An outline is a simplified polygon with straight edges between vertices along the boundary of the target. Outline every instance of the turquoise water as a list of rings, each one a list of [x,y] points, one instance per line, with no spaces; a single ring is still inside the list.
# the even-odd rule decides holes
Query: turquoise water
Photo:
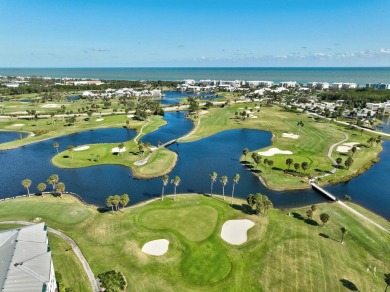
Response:
[[[203,79],[244,80],[268,80],[276,82],[285,81],[296,81],[302,83],[306,83],[312,81],[335,82],[354,82],[364,86],[367,83],[390,83],[390,67],[378,67],[318,68],[266,68],[248,67],[242,68],[238,67],[230,68],[186,68],[181,68],[0,68],[0,75],[5,76],[39,76],[81,78],[93,78],[109,80],[175,80],[192,79],[199,80]]]

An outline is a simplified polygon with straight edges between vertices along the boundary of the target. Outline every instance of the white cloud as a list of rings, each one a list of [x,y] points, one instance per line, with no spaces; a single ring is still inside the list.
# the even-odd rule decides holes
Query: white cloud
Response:
[[[385,54],[390,54],[390,49],[386,49],[382,48],[380,49],[380,53]]]

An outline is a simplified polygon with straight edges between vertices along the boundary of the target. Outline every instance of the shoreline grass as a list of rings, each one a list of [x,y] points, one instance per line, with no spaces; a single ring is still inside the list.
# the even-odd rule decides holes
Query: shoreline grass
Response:
[[[190,290],[225,291],[337,291],[345,289],[344,283],[351,282],[361,291],[384,290],[384,280],[378,276],[390,270],[390,264],[382,255],[390,253],[390,236],[379,229],[368,224],[335,203],[318,204],[312,220],[306,220],[306,211],[309,207],[292,208],[288,210],[293,216],[288,216],[286,211],[275,209],[270,211],[267,217],[247,214],[246,202],[235,198],[233,208],[219,196],[187,195],[178,195],[175,202],[169,197],[115,212],[97,212],[92,206],[85,206],[72,197],[55,198],[49,196],[24,198],[0,202],[0,220],[32,220],[39,216],[49,226],[63,231],[75,240],[96,274],[115,269],[123,273],[128,284],[127,291],[161,290],[166,291]],[[226,243],[220,237],[221,227],[226,220],[248,218],[257,224],[248,231],[248,242],[240,246],[233,246]],[[161,257],[147,256],[140,251],[145,242],[163,237],[170,241],[168,253]],[[319,214],[327,212],[331,219],[323,228],[320,223]],[[344,244],[340,242],[342,225],[348,229]],[[373,270],[367,272],[368,265],[376,268],[376,277]],[[377,216],[362,208],[367,215]]]

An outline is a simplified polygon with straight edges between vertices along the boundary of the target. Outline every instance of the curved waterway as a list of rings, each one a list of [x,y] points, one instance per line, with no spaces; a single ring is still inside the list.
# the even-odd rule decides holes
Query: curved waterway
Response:
[[[27,133],[22,133],[10,131],[11,132],[5,131],[0,131],[0,143],[3,143],[13,141],[18,139],[22,136],[23,138],[27,136]]]
[[[107,195],[129,193],[132,204],[160,196],[162,187],[161,178],[145,180],[134,179],[130,171],[127,167],[116,165],[96,166],[78,169],[61,169],[52,165],[50,160],[57,153],[52,144],[58,141],[60,151],[65,150],[68,144],[76,146],[87,144],[112,142],[117,143],[133,139],[136,132],[123,129],[101,129],[74,134],[51,140],[44,141],[8,151],[0,151],[0,181],[1,187],[0,198],[9,197],[26,193],[20,182],[27,177],[33,181],[31,191],[36,191],[36,187],[40,182],[44,182],[51,174],[56,173],[65,184],[68,190],[80,194],[87,203],[103,205]],[[327,201],[324,197],[310,189],[294,191],[273,191],[264,187],[257,177],[240,164],[239,159],[243,148],[247,147],[251,150],[267,147],[271,144],[271,133],[264,131],[244,129],[237,129],[222,132],[195,142],[187,143],[175,143],[168,148],[178,153],[179,157],[177,165],[170,174],[170,179],[179,174],[181,183],[176,190],[180,193],[189,192],[210,193],[210,173],[217,171],[219,178],[223,175],[228,176],[229,182],[225,188],[225,195],[230,196],[232,188],[232,178],[235,173],[240,174],[240,180],[235,189],[235,196],[244,198],[250,193],[260,192],[269,196],[277,207],[289,207],[312,204]],[[346,184],[331,186],[326,188],[340,197],[346,193],[352,196],[354,201],[390,219],[390,211],[388,207],[390,203],[388,193],[389,185],[384,185],[390,169],[389,148],[390,141],[384,141],[384,150],[381,154],[381,161],[364,174]],[[164,114],[168,124],[142,138],[144,142],[150,142],[155,145],[159,142],[165,142],[182,136],[189,132],[193,126],[190,120],[185,119],[183,111]],[[214,185],[214,193],[222,194],[222,186],[218,179]],[[165,190],[166,194],[173,193],[173,185],[168,184]]]

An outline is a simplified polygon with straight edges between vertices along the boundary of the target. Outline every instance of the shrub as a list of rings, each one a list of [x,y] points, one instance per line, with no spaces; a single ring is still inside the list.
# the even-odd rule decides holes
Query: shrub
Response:
[[[126,287],[126,281],[124,275],[120,272],[114,270],[99,274],[98,277],[100,279],[101,283],[101,287],[105,288],[105,291],[110,292],[124,291]]]

